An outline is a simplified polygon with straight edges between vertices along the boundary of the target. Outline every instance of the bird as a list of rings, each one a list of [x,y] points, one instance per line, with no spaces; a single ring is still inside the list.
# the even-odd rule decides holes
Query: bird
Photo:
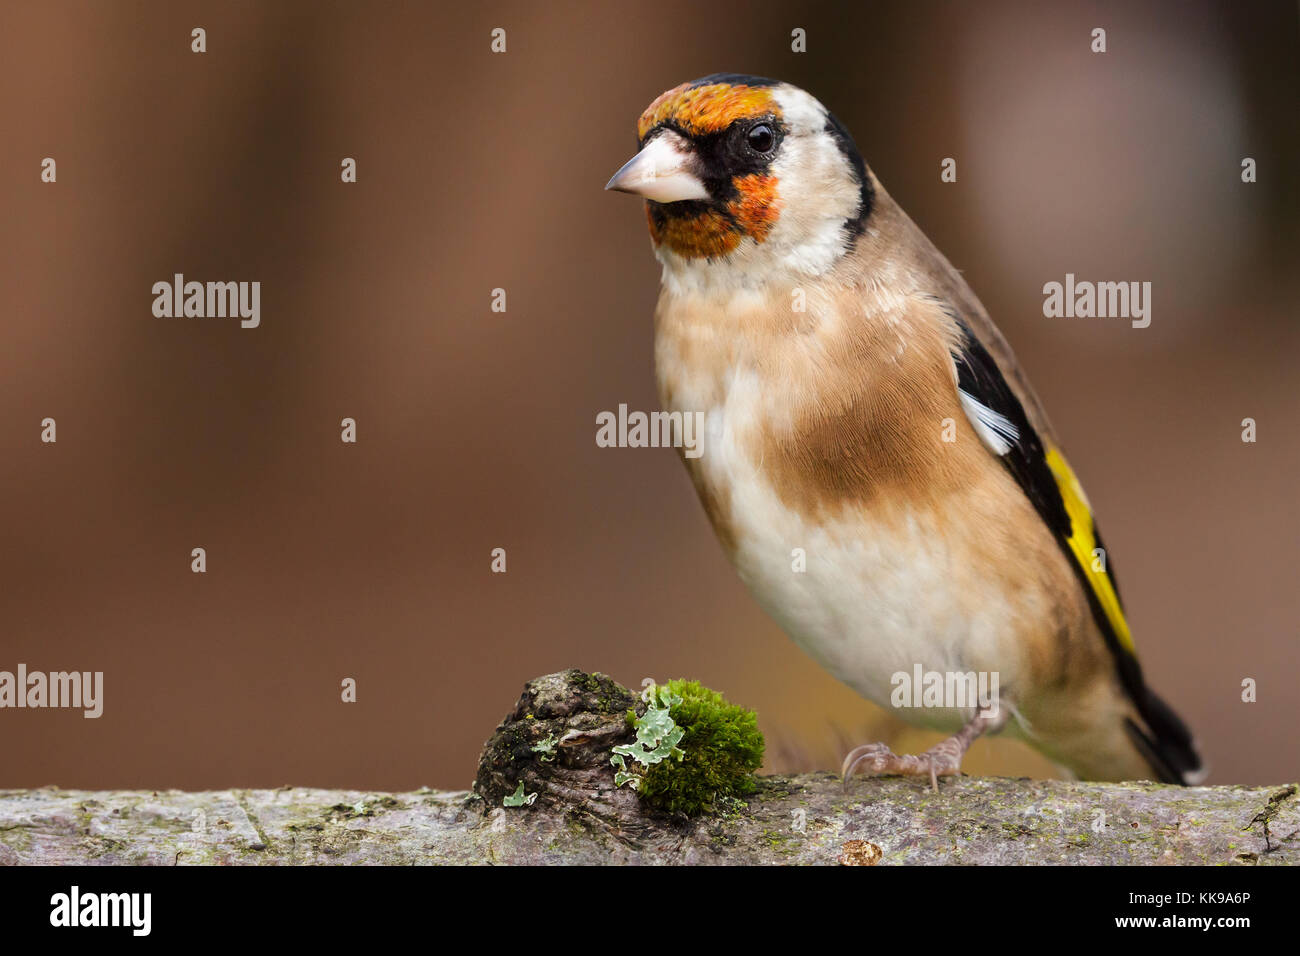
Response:
[[[663,269],[654,320],[654,363],[660,402],[668,413],[703,415],[704,437],[698,456],[681,457],[718,540],[755,600],[803,650],[839,681],[910,723],[950,734],[921,754],[897,754],[880,742],[854,748],[841,765],[842,777],[900,775],[938,781],[958,773],[969,745],[986,733],[1021,738],[1076,780],[1197,783],[1205,773],[1192,732],[1145,681],[1110,560],[1085,493],[1024,370],[964,278],[895,202],[863,159],[848,129],[813,96],[792,84],[747,74],[718,73],[674,87],[655,98],[637,120],[637,150],[605,187],[643,198],[653,251]],[[965,680],[987,675],[997,690],[993,707],[960,693]],[[907,675],[921,675],[934,697],[899,694]]]

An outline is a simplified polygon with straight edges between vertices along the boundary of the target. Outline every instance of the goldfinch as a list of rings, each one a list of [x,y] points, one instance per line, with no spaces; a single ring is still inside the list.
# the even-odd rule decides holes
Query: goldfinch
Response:
[[[892,199],[863,161],[847,129],[811,95],[787,83],[737,74],[716,74],[671,89],[654,100],[638,120],[639,151],[605,186],[644,197],[653,249],[664,270],[655,319],[655,366],[661,401],[666,411],[704,414],[703,453],[683,459],[719,540],[757,602],[823,667],[863,696],[915,723],[954,734],[921,755],[896,755],[879,743],[857,748],[846,757],[842,773],[914,774],[930,780],[959,772],[962,756],[978,735],[1003,731],[1020,737],[1081,779],[1154,779],[1185,784],[1199,779],[1202,762],[1186,725],[1145,684],[1109,560],[1087,500],[1036,395],[1008,346],[965,281]],[[996,675],[999,706],[985,709],[951,695],[897,707],[901,675]]]

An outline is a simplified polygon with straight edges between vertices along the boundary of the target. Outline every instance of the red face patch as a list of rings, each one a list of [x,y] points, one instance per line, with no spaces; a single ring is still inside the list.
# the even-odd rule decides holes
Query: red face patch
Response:
[[[778,217],[780,206],[775,175],[750,173],[734,178],[735,195],[724,204],[692,203],[686,208],[647,203],[648,220],[653,241],[686,258],[717,258],[731,253],[746,236],[760,243],[765,241]],[[691,137],[723,132],[738,122],[750,119],[771,118],[779,121],[782,113],[769,87],[718,83],[701,86],[683,85],[663,93],[645,110],[638,123],[638,136],[643,140],[656,126],[666,123]]]
[[[765,241],[779,215],[780,206],[776,191],[777,177],[752,174],[734,180],[739,194],[728,203],[718,206],[701,204],[691,215],[666,214],[663,206],[647,202],[648,220],[652,239],[656,245],[663,245],[684,258],[716,258],[732,253],[746,236],[759,243]]]

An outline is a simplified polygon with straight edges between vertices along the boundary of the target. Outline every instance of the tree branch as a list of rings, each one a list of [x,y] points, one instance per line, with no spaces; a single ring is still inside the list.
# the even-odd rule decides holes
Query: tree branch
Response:
[[[845,786],[831,773],[762,777],[757,792],[730,813],[687,820],[646,813],[631,788],[614,789],[608,757],[610,747],[629,738],[623,715],[635,698],[609,678],[571,671],[530,681],[516,708],[486,744],[473,791],[380,793],[293,788],[196,792],[24,790],[0,792],[0,864],[126,864],[733,863],[739,864],[869,862],[895,863],[1126,864],[1300,863],[1300,801],[1296,786],[1183,788],[1153,784],[1101,784],[966,777],[944,779],[937,794],[922,782],[905,779],[862,779]],[[506,808],[502,801],[522,783],[533,804]],[[533,748],[542,740],[557,740],[553,758]]]

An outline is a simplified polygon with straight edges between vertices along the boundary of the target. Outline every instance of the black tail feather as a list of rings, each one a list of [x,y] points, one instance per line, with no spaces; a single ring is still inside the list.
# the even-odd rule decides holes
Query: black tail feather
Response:
[[[1140,694],[1135,695],[1139,713],[1146,725],[1145,730],[1132,720],[1126,722],[1127,730],[1164,782],[1187,785],[1196,782],[1203,773],[1204,765],[1191,734],[1186,725],[1162,699],[1143,685]]]

